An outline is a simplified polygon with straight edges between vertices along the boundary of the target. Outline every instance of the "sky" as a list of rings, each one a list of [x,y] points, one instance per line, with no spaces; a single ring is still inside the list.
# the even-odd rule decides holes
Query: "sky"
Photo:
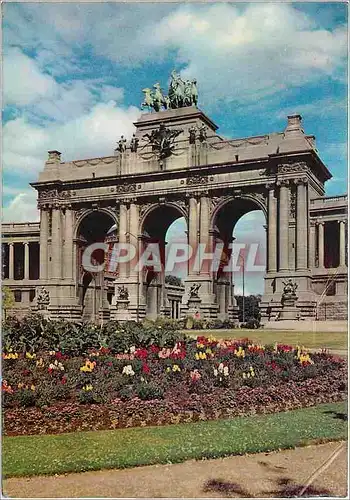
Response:
[[[141,90],[159,81],[166,90],[171,70],[175,67],[183,78],[197,78],[199,93],[199,106],[219,127],[219,133],[225,137],[236,138],[281,131],[285,128],[287,114],[299,112],[302,116],[305,133],[316,135],[316,143],[320,156],[334,176],[325,186],[328,195],[342,194],[347,188],[347,6],[343,3],[263,3],[159,4],[77,3],[66,4],[34,3],[4,3],[3,9],[3,221],[38,220],[36,193],[27,183],[36,180],[51,149],[61,150],[63,161],[112,155],[119,135],[132,136],[134,122],[140,116]],[[261,215],[253,214],[243,223],[251,230],[253,224],[262,224]]]

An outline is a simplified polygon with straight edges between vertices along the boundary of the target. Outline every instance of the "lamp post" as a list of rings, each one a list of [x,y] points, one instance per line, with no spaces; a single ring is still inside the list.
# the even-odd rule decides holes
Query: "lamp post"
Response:
[[[140,285],[140,272],[138,269],[137,274],[137,306],[136,317],[136,321],[139,322],[139,295],[140,289],[139,291]],[[137,243],[137,251],[138,249],[138,241],[141,238],[128,231],[124,234],[129,235],[130,235],[135,238],[135,239]]]
[[[243,297],[243,324],[245,321],[245,260],[242,254],[240,254],[242,261],[242,279]]]
[[[243,295],[242,306],[243,310],[242,319],[243,324],[245,321],[245,261],[244,256],[240,253],[239,252],[238,257],[242,259],[242,291]],[[234,237],[233,236],[231,242],[235,241],[237,239]],[[232,288],[233,286],[233,279],[231,278]],[[233,275],[233,272],[230,274]]]
[[[242,263],[242,294],[243,292],[242,304],[243,312],[242,317],[242,321],[244,324],[245,320],[245,261],[244,257],[240,252],[239,255],[240,259],[241,257]]]

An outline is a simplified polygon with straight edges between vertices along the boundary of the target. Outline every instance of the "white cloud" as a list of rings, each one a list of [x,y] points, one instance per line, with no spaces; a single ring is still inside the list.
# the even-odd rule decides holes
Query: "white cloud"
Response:
[[[127,137],[131,136],[134,130],[133,122],[139,117],[140,112],[136,107],[122,108],[116,107],[114,101],[94,105],[86,114],[70,119],[64,123],[49,123],[43,128],[31,123],[23,117],[7,122],[3,128],[3,142],[4,146],[3,163],[5,170],[20,173],[30,180],[35,180],[37,173],[43,169],[43,164],[47,157],[47,151],[51,149],[57,149],[62,152],[64,160],[68,160],[112,155],[118,138],[123,134]]]
[[[148,45],[157,49],[169,49],[177,51],[179,61],[187,66],[181,74],[187,78],[197,77],[200,88],[200,97],[206,101],[224,100],[238,102],[253,101],[280,92],[292,86],[299,86],[316,80],[324,75],[331,76],[340,67],[345,66],[347,41],[347,32],[345,27],[341,27],[331,32],[315,28],[311,18],[287,4],[251,4],[242,9],[228,4],[221,4],[199,9],[192,6],[182,6],[161,21],[148,39]]]
[[[57,91],[57,85],[54,79],[50,76],[41,72],[38,68],[34,60],[25,55],[17,48],[12,48],[4,55],[4,98],[5,104],[14,104],[19,106],[23,106],[34,103],[43,97],[52,98]]]
[[[34,222],[39,221],[39,212],[37,209],[37,200],[36,193],[33,189],[21,192],[16,195],[7,206],[3,208],[2,213],[3,222],[28,222],[26,221]]]

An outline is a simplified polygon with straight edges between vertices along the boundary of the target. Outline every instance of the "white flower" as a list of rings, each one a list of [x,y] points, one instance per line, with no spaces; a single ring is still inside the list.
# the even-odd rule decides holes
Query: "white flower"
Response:
[[[229,371],[227,366],[225,366],[223,370],[223,372],[224,376],[228,376],[229,375]]]
[[[219,366],[219,368],[218,368],[220,372],[223,372],[224,368],[224,367],[223,363],[220,363]]]
[[[130,352],[131,354],[135,353],[136,349],[136,347],[135,346],[131,346],[130,348]]]
[[[136,373],[133,370],[131,365],[128,365],[124,366],[122,373],[129,376],[129,375],[132,376]]]
[[[214,376],[217,377],[218,375],[218,371],[215,367],[214,369]]]

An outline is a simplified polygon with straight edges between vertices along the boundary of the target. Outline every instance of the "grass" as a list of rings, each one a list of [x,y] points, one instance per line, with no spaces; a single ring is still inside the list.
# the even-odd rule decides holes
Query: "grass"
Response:
[[[229,339],[234,338],[242,338],[247,337],[251,340],[265,344],[274,344],[275,342],[294,345],[302,345],[310,349],[328,348],[330,349],[347,350],[347,332],[303,332],[295,331],[267,330],[261,329],[257,330],[241,329],[230,329],[226,330],[222,329],[217,330],[199,330],[183,331],[188,334],[195,337],[198,335],[212,335],[217,338]]]
[[[3,441],[2,458],[3,473],[5,477],[28,476],[43,474],[56,474],[114,468],[122,468],[153,464],[182,462],[188,459],[212,458],[232,455],[291,448],[317,442],[346,439],[347,435],[347,424],[345,420],[346,404],[342,402],[317,406],[288,412],[235,418],[230,420],[221,420],[157,427],[121,429],[105,431],[84,432],[56,435],[4,437]]]

